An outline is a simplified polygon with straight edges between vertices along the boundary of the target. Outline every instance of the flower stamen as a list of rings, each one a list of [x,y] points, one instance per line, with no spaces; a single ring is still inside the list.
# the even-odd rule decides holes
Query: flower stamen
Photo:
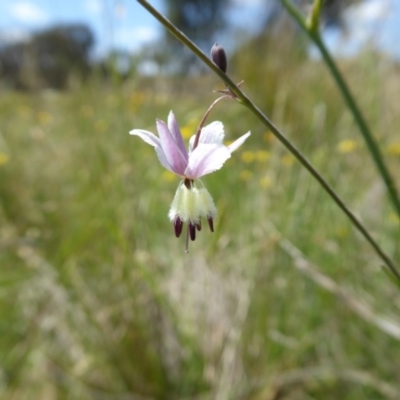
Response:
[[[207,216],[207,219],[209,227],[211,232],[214,232],[213,219],[211,216]]]
[[[190,238],[193,242],[195,240],[196,236],[196,225],[192,222],[190,222],[189,225],[189,230]]]
[[[174,229],[176,237],[179,238],[182,232],[183,226],[183,222],[180,217],[176,217],[174,220],[173,225],[174,223]]]
[[[198,231],[201,231],[202,227],[201,224],[201,220],[200,218],[198,223],[196,223],[196,227]]]

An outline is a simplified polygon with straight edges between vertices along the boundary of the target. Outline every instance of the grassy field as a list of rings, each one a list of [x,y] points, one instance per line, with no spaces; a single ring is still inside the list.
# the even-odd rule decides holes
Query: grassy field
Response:
[[[175,239],[167,213],[179,181],[161,167],[152,148],[127,132],[135,127],[155,131],[155,118],[165,119],[172,108],[187,140],[215,96],[211,90],[221,86],[214,76],[188,79],[133,79],[118,85],[92,83],[65,93],[46,91],[35,94],[3,92],[0,101],[0,397],[5,400],[90,399],[247,399],[251,400],[304,399],[400,399],[400,292],[381,270],[381,263],[365,241],[302,168],[248,111],[231,101],[217,107],[209,119],[223,121],[228,142],[251,130],[252,135],[219,172],[202,179],[219,208],[214,234],[204,228],[185,255],[183,238]],[[294,67],[272,57],[266,62],[241,61],[233,75],[245,81],[244,89],[321,171],[372,232],[386,251],[400,263],[399,225],[355,125],[322,64],[305,60]],[[399,187],[400,140],[398,135],[400,83],[398,68],[367,54],[359,59],[341,66],[370,123]]]

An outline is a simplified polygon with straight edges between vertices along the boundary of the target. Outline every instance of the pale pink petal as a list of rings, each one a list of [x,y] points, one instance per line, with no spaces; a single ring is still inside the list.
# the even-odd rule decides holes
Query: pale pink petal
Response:
[[[179,126],[175,117],[172,111],[171,110],[168,116],[168,127],[176,144],[183,156],[187,163],[188,158],[188,154]]]
[[[152,133],[151,132],[139,129],[134,129],[129,132],[129,134],[138,136],[145,142],[149,144],[154,147],[161,147],[160,139]]]
[[[208,125],[203,128],[202,129],[199,142],[201,143],[218,144],[222,144],[224,137],[224,129],[223,124],[219,121],[214,121]]]
[[[132,136],[133,135],[139,136],[142,140],[154,147],[159,160],[163,167],[173,172],[174,172],[170,164],[169,164],[161,146],[161,143],[159,138],[157,137],[152,133],[148,131],[137,129],[133,130],[129,132]]]
[[[231,153],[240,147],[250,135],[251,133],[250,131],[245,134],[229,145],[228,148]]]
[[[172,172],[175,172],[171,166],[168,162],[164,152],[163,151],[161,147],[155,147],[155,150],[158,158],[162,166]]]
[[[223,124],[219,121],[215,121],[210,124],[202,128],[200,136],[199,143],[218,144],[222,144],[224,137],[224,129]],[[192,151],[196,135],[194,135],[190,138],[189,145],[189,152]]]
[[[216,121],[212,122],[206,126],[201,130],[200,139],[200,143],[221,144],[224,139],[225,134],[224,133],[224,125],[219,121]]]
[[[189,156],[189,163],[185,171],[185,176],[191,179],[197,179],[205,175],[213,172],[221,168],[225,161],[230,158],[231,155],[229,150],[226,146],[215,144],[206,144],[200,143],[193,151]]]
[[[166,159],[168,163],[171,167],[173,172],[179,175],[183,175],[187,165],[187,160],[184,155],[181,151],[174,139],[166,124],[162,120],[157,120],[157,128],[160,139],[162,149],[165,155]]]

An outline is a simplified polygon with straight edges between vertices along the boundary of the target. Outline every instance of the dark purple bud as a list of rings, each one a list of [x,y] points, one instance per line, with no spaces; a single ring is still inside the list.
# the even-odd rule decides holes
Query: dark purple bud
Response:
[[[214,232],[213,220],[212,217],[208,216],[207,219],[209,227],[211,232]]]
[[[174,229],[176,237],[179,238],[181,234],[183,226],[183,221],[178,217],[174,219],[173,225],[174,223]]]
[[[211,53],[210,53],[212,61],[225,73],[226,73],[227,69],[227,59],[226,54],[222,46],[221,46],[216,43],[212,46]]]
[[[189,232],[191,240],[194,241],[196,237],[196,227],[194,223],[190,222],[189,223]]]

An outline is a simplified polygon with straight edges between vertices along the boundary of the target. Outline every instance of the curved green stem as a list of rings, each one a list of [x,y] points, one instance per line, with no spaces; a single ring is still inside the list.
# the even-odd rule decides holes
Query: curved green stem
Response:
[[[312,175],[333,200],[336,204],[347,216],[353,225],[364,237],[370,244],[381,259],[389,269],[397,280],[400,281],[400,272],[396,266],[367,230],[362,223],[346,205],[317,170],[312,165],[306,158],[284,135],[268,118],[240,89],[223,71],[208,58],[206,54],[199,49],[196,45],[179,30],[166,18],[161,14],[145,0],[136,0],[158,20],[162,23],[166,29],[191,50],[195,54],[212,70],[219,76],[235,95],[238,101],[248,108],[275,136]]]
[[[400,217],[400,201],[396,187],[382,156],[379,147],[374,138],[351,92],[337,66],[334,60],[331,56],[322,39],[318,29],[314,29],[311,25],[307,24],[303,16],[290,0],[280,0],[290,14],[298,23],[318,48],[348,107],[353,115],[355,121],[358,126],[374,162],[386,186],[391,201],[399,217]]]

